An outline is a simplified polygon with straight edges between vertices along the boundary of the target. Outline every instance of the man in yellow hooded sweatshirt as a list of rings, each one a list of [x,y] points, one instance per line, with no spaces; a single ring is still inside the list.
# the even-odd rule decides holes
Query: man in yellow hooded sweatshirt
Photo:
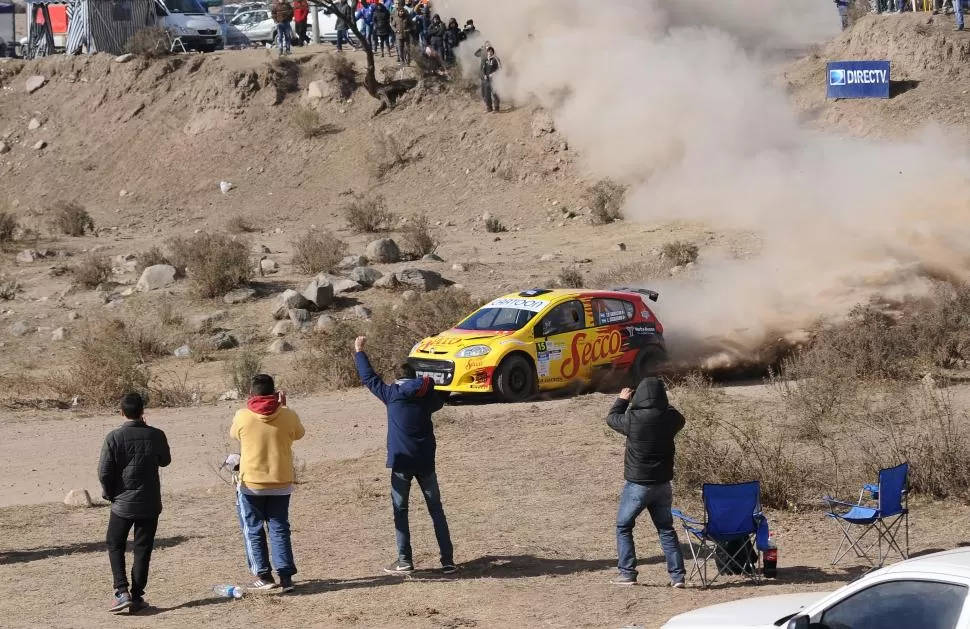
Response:
[[[273,564],[279,577],[279,585],[285,593],[293,590],[293,577],[297,572],[292,550],[288,510],[294,479],[292,444],[304,436],[305,430],[297,414],[286,407],[285,396],[276,390],[272,376],[260,374],[253,377],[247,407],[236,412],[229,436],[240,443],[239,485],[237,495],[238,514],[243,532],[249,567],[257,579],[250,587],[260,590],[271,590],[279,587],[273,578],[264,525],[268,525]]]

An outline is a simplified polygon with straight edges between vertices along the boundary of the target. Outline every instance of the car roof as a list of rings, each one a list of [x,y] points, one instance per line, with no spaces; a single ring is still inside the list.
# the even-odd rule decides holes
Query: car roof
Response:
[[[499,298],[504,299],[520,299],[524,298],[537,299],[545,301],[557,301],[561,299],[587,297],[621,297],[632,298],[639,297],[639,295],[632,291],[620,290],[608,290],[604,289],[600,290],[590,289],[525,289],[522,291],[508,294]],[[542,292],[533,296],[523,294],[531,290],[538,290]]]
[[[894,564],[883,569],[883,574],[888,574],[906,572],[918,572],[942,574],[954,576],[959,576],[970,579],[970,548],[959,548],[957,549],[929,554],[924,556],[913,558]]]

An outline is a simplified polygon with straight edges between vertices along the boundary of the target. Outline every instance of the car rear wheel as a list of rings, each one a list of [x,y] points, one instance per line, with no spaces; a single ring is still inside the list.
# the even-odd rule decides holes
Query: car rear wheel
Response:
[[[639,352],[630,372],[633,383],[637,384],[646,377],[656,375],[667,361],[667,356],[664,350],[657,346],[651,345],[643,349]]]
[[[528,400],[536,394],[536,376],[534,368],[527,359],[521,356],[511,356],[502,362],[494,374],[494,390],[504,402],[520,402]]]

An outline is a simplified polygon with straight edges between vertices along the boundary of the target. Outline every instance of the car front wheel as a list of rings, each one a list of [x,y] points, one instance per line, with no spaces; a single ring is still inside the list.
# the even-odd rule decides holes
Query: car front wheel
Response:
[[[503,361],[494,374],[494,389],[498,396],[505,402],[523,402],[534,396],[536,391],[536,376],[535,371],[529,361],[521,356],[512,356]]]

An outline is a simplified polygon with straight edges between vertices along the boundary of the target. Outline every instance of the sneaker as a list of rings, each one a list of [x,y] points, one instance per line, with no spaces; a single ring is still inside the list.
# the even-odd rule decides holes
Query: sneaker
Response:
[[[279,580],[280,587],[282,593],[290,593],[294,591],[295,587],[293,582],[292,577],[286,576],[287,577],[281,576]]]
[[[413,563],[405,561],[398,560],[384,568],[384,571],[391,574],[409,574],[414,572],[414,568]]]
[[[260,577],[249,586],[251,590],[268,591],[277,588],[277,585],[271,576],[265,575]]]
[[[637,579],[635,576],[631,576],[619,574],[609,582],[614,585],[625,586],[632,586],[637,584]]]
[[[129,608],[129,614],[136,614],[150,607],[148,603],[144,599],[140,598],[138,599],[133,599]]]
[[[128,609],[132,606],[132,599],[130,595],[127,591],[116,593],[113,601],[113,605],[109,608],[109,612],[116,613],[124,611]]]
[[[679,589],[684,589],[686,586],[684,581],[675,581],[670,584],[672,588]]]
[[[457,570],[456,565],[452,562],[442,562],[441,572],[444,574],[454,574]]]

